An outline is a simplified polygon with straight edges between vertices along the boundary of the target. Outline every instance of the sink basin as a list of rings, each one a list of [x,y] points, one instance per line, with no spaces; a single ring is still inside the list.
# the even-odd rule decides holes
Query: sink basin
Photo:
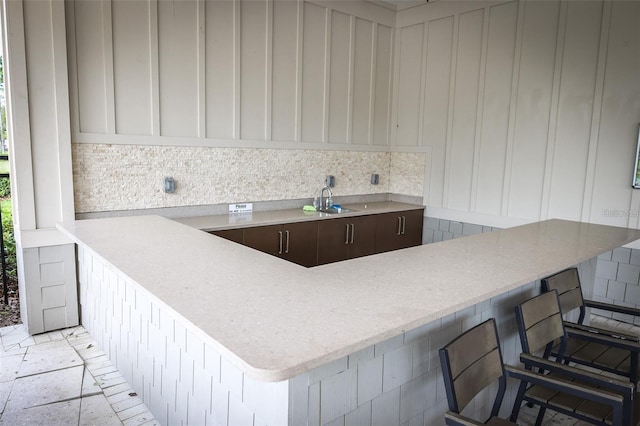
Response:
[[[331,207],[329,208],[324,208],[318,209],[319,212],[331,214],[336,214],[347,213],[356,211],[356,210],[345,208],[339,208]]]

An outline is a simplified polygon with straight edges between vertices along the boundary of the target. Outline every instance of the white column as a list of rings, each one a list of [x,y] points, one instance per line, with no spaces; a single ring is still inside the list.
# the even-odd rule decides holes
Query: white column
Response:
[[[11,181],[22,320],[33,334],[78,324],[75,267],[75,254],[72,243],[54,227],[57,222],[73,219],[74,214],[66,41],[64,2],[59,0],[41,1],[3,0],[2,12],[5,85],[7,98],[7,120],[11,170]]]

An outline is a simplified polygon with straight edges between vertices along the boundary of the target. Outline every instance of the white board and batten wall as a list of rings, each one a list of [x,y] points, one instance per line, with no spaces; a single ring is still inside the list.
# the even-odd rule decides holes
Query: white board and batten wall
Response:
[[[107,2],[75,1],[68,4],[67,13],[71,70],[71,94],[74,143],[116,143],[137,145],[220,146],[326,149],[346,144],[357,150],[370,146],[387,147],[389,134],[394,12],[379,6],[363,2],[263,1]]]
[[[431,167],[426,176],[424,191],[428,215],[462,221],[502,227],[521,222],[555,217],[621,226],[637,227],[640,196],[631,187],[640,110],[640,77],[637,72],[640,59],[640,3],[620,1],[544,1],[498,2],[488,2],[435,2],[423,7],[397,12],[394,102],[394,119],[398,126],[392,137],[392,149],[415,149],[421,147],[430,149]]]

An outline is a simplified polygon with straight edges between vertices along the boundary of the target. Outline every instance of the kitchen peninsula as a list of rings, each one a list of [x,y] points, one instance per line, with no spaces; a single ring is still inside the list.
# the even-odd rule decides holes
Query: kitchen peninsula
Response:
[[[640,238],[639,230],[559,220],[550,220],[478,235],[315,267],[307,269],[159,216],[140,216],[68,222],[59,227],[77,243],[82,322],[161,423],[218,424],[402,424],[418,418],[425,424],[440,424],[446,407],[437,359],[437,349],[462,331],[491,316],[498,319],[505,361],[514,363],[519,349],[512,319],[513,306],[537,292],[536,279],[579,263],[583,276],[593,277],[595,256]]]

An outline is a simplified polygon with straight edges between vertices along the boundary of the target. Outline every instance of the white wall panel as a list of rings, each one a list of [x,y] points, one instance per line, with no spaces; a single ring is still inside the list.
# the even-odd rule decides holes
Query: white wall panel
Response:
[[[517,13],[518,3],[513,2],[489,8],[488,46],[486,56],[486,65],[484,94],[482,112],[480,149],[478,153],[478,164],[475,201],[475,208],[478,212],[497,215],[501,213],[502,191],[502,185],[505,174],[505,164],[511,95],[512,74],[515,51]]]
[[[384,150],[388,143],[388,134],[391,87],[393,12],[372,3],[356,2],[347,5],[341,2],[249,0],[190,0],[168,1],[75,0],[68,15],[71,26],[70,39],[71,92],[74,98],[73,124],[74,142],[153,145],[244,146],[259,148],[277,146],[331,149],[329,143],[354,144],[354,138],[365,150]]]
[[[418,146],[418,131],[420,116],[421,87],[424,27],[423,23],[407,27],[399,30],[399,56],[398,89],[397,93],[398,101],[396,122],[397,122],[396,144],[400,146]]]
[[[363,19],[355,18],[355,37],[353,102],[352,127],[352,142],[355,144],[369,144],[371,135],[371,118],[373,98],[372,97],[372,72],[375,68],[373,65],[374,56],[373,33],[373,23]]]
[[[310,3],[304,3],[303,49],[302,76],[302,139],[311,142],[322,142],[324,137],[325,68],[326,24],[326,17],[327,9]]]
[[[373,92],[374,99],[373,114],[373,130],[372,141],[374,145],[385,146],[389,144],[389,129],[391,100],[392,54],[393,28],[378,24],[376,34],[376,43],[375,66],[374,74],[375,78]]]
[[[513,148],[512,168],[508,198],[508,215],[522,218],[535,219],[539,217],[540,211],[551,103],[560,2],[522,2],[520,7],[525,7],[525,13],[517,101]]]
[[[206,59],[206,102],[207,136],[218,138],[234,138],[234,113],[235,109],[234,94],[235,83],[234,78],[234,47],[237,42],[234,38],[234,4],[232,0],[222,1],[209,1],[205,3],[206,23],[205,53]]]
[[[298,2],[276,1],[273,4],[273,47],[272,98],[272,139],[279,141],[295,141],[296,137],[297,115],[297,83],[298,57],[297,52]]]
[[[198,12],[198,3],[194,1],[185,0],[172,2],[158,1],[158,27],[160,102],[160,130],[162,135],[171,136],[183,136],[194,137],[198,135],[198,95],[199,91],[198,82]]]
[[[451,208],[459,210],[468,210],[470,202],[473,168],[473,161],[476,139],[477,111],[479,104],[480,69],[482,48],[484,13],[483,9],[469,12],[460,15],[457,55],[457,67],[455,73],[456,82],[454,98],[453,121],[453,131],[451,135],[451,145],[448,176],[448,204]]]
[[[348,143],[349,120],[351,111],[349,105],[352,76],[351,51],[352,47],[351,26],[352,21],[349,15],[336,11],[332,11],[331,30],[330,75],[328,122],[328,140],[332,143]]]
[[[424,185],[427,204],[442,214],[467,215],[470,221],[502,216],[506,227],[512,218],[524,221],[556,217],[638,227],[639,193],[630,189],[630,177],[640,111],[639,93],[640,3],[620,1],[577,1],[532,1],[432,3],[398,13],[393,105],[394,129],[393,150],[402,151],[429,149],[431,160]],[[421,122],[415,119],[416,112],[422,113]]]
[[[452,78],[451,74],[454,33],[454,17],[448,17],[428,22],[426,73],[426,82],[425,87],[423,144],[432,147],[431,156],[432,160],[431,171],[428,183],[430,188],[429,199],[425,201],[430,205],[443,205],[443,192],[444,186],[446,149],[447,143],[451,85]]]
[[[553,184],[550,188],[548,217],[574,219],[581,216],[587,169],[592,115],[595,91],[602,12],[602,2],[569,2],[568,7],[559,97],[559,101],[556,130],[554,138],[552,173],[551,177]]]
[[[241,85],[240,89],[241,97],[240,106],[241,110],[240,123],[240,138],[245,139],[265,139],[266,109],[266,29],[267,1],[243,1],[241,5],[241,41],[240,45],[241,63],[240,77]]]
[[[607,60],[604,75],[601,121],[597,149],[597,159],[595,167],[595,178],[590,215],[590,220],[595,222],[621,226],[626,226],[637,212],[639,207],[636,196],[632,204],[632,196],[636,193],[630,187],[637,136],[638,123],[640,119],[640,78],[638,72],[640,68],[640,2],[613,2],[611,13],[610,30],[608,36]]]
[[[114,1],[111,6],[112,10],[113,29],[112,33],[113,41],[113,62],[115,109],[115,121],[116,133],[125,134],[152,135],[152,117],[151,68],[149,10],[149,2]],[[136,103],[130,100],[137,99]]]
[[[107,121],[105,81],[107,69],[104,62],[105,45],[103,23],[103,1],[83,1],[71,3],[69,7],[73,7],[75,16],[75,46],[77,77],[77,90],[79,106],[77,111],[79,122],[79,132],[107,133]]]
[[[51,6],[45,2],[27,2],[23,5],[25,9],[25,43],[27,64],[38,64],[38,66],[30,66],[27,70],[30,126],[32,151],[34,194],[36,206],[35,215],[37,228],[54,228],[62,213],[61,196],[61,188],[58,180],[51,178],[60,176],[60,165],[50,160],[58,158],[59,152],[58,141],[59,135],[55,132],[58,128],[57,115],[65,111],[58,111],[56,95],[56,79],[53,47],[50,39],[53,31],[51,15]]]

